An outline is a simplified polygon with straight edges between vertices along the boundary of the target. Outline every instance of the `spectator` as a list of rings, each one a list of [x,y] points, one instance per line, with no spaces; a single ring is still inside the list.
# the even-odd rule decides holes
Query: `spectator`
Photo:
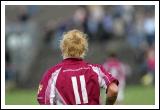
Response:
[[[151,47],[147,50],[145,60],[144,64],[145,62],[146,73],[143,75],[141,80],[143,85],[149,85],[154,84],[155,76],[155,51],[154,47]]]

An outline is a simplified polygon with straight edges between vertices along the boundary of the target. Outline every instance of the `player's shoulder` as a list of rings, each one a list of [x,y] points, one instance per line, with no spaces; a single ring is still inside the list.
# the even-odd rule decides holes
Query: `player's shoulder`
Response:
[[[95,67],[100,68],[103,66],[101,64],[97,64],[86,62],[87,65],[91,67]]]
[[[55,65],[54,65],[50,67],[49,67],[47,71],[51,73],[52,73],[57,70],[58,70],[63,66],[61,65],[63,64],[59,63]]]
[[[57,65],[50,67],[47,69],[46,69],[44,74],[43,75],[43,79],[40,81],[44,82],[48,80],[49,80],[49,79],[56,70],[58,70],[59,67],[60,69],[60,65],[58,63]]]

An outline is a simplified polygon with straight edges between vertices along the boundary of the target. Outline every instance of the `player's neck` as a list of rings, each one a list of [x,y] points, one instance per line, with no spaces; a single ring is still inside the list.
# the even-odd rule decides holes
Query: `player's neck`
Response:
[[[80,57],[65,57],[64,55],[63,59],[74,58],[79,59],[83,59]]]

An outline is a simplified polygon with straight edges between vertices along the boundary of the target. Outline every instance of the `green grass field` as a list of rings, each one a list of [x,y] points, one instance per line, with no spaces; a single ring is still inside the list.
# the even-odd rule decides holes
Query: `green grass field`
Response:
[[[125,97],[124,104],[127,105],[154,105],[155,103],[155,88],[152,86],[147,87],[141,86],[127,86],[125,92]],[[28,89],[26,90],[22,89],[24,90],[18,89],[14,89],[11,91],[6,92],[5,97],[5,104],[8,105],[36,105],[38,104],[36,100],[36,96],[37,90],[28,90]],[[104,96],[104,90],[100,91],[102,92],[102,96]]]
[[[154,105],[155,103],[155,90],[154,86],[147,86],[149,87],[143,86],[128,86],[127,88],[126,86],[124,100],[123,104],[126,105]],[[102,92],[102,98],[103,96],[105,91],[104,90],[100,92]],[[103,101],[104,103],[104,99],[103,97]]]

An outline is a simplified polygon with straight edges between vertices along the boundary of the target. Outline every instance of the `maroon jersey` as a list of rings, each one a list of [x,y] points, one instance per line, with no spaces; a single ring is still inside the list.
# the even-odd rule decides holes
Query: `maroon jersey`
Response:
[[[73,58],[67,58],[62,61],[62,62],[51,68],[45,73],[41,81],[40,82],[37,99],[40,105],[41,104],[48,104],[46,105],[54,104],[56,105],[61,104],[74,105],[78,104],[82,105],[87,104],[87,105],[92,104],[96,105],[100,104],[100,89],[101,87],[105,88],[107,93],[107,88],[111,82],[116,82],[116,84],[118,84],[118,80],[112,77],[110,73],[106,72],[102,67],[101,65],[91,64],[88,63],[81,59]]]
[[[123,63],[117,59],[115,58],[111,58],[109,59],[103,64],[103,68],[107,71],[111,73],[114,78],[115,76],[116,80],[117,78],[120,83],[125,80],[125,76],[126,72],[125,74],[125,68]]]

